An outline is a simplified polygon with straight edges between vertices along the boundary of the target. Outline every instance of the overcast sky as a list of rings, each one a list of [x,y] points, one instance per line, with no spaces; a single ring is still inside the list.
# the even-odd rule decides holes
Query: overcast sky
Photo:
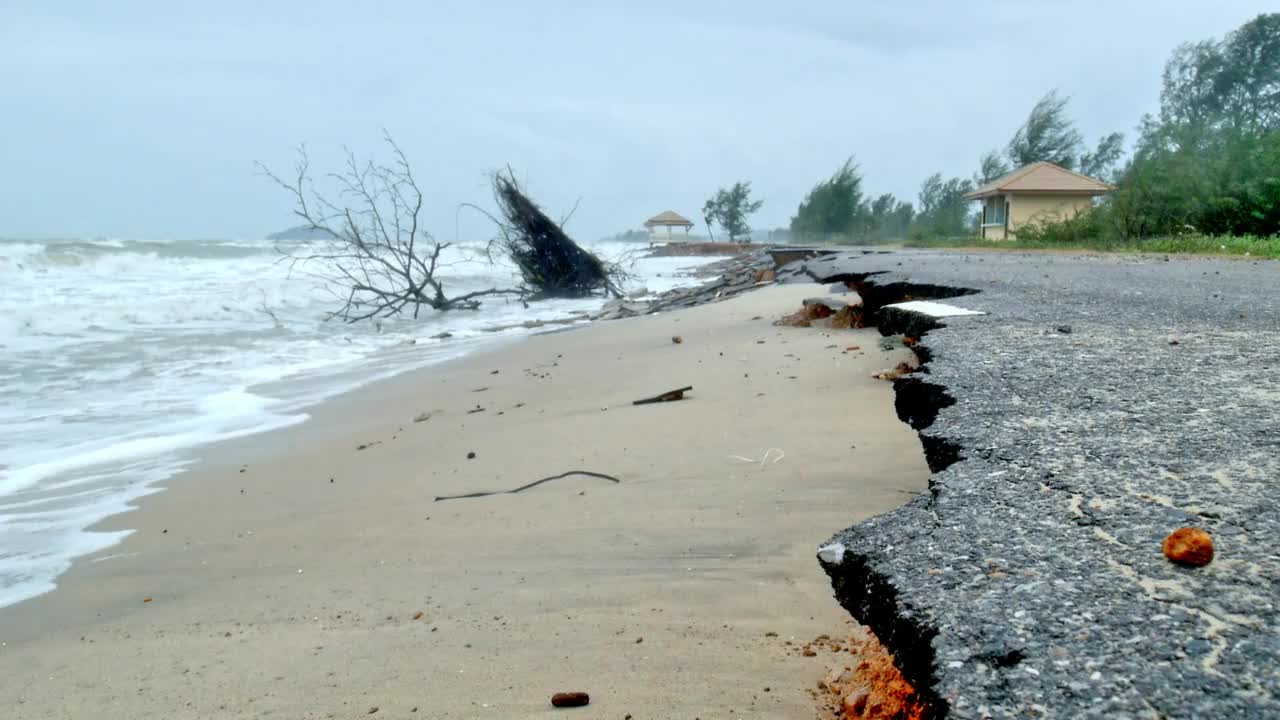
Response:
[[[205,2],[121,0],[2,0],[0,15],[0,236],[255,237],[293,224],[287,198],[255,174],[254,161],[287,170],[292,146],[305,141],[318,165],[332,166],[343,144],[361,152],[380,151],[380,127],[393,132],[409,155],[430,199],[428,222],[439,237],[454,238],[457,204],[489,201],[485,173],[509,163],[544,207],[559,215],[582,198],[569,229],[583,240],[614,234],[668,208],[697,219],[702,203],[719,185],[749,179],[765,206],[751,222],[757,229],[783,226],[808,188],[856,154],[869,190],[914,199],[921,180],[934,171],[969,177],[984,150],[1004,145],[1036,99],[1053,87],[1068,95],[1078,124],[1090,142],[1113,129],[1131,133],[1141,114],[1156,109],[1162,65],[1177,44],[1223,34],[1268,8],[1268,3],[1221,0],[1010,2],[778,2],[774,0],[602,2],[497,2],[270,0]],[[463,220],[462,234],[489,234],[477,220]]]

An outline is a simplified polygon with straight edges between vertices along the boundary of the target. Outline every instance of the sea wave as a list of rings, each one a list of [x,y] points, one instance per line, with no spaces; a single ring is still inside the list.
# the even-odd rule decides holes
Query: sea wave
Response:
[[[116,257],[136,260],[138,255],[155,260],[168,258],[179,259],[229,259],[262,256],[282,256],[282,248],[267,241],[219,240],[201,241],[124,240],[104,238],[91,240],[75,239],[31,240],[19,239],[0,239],[0,269],[18,269],[48,267],[76,267],[106,261]]]
[[[128,507],[194,460],[193,449],[209,443],[302,422],[312,404],[371,381],[451,358],[525,332],[524,321],[568,319],[599,306],[601,299],[543,301],[529,305],[501,299],[486,304],[481,312],[428,313],[422,316],[351,325],[327,320],[336,297],[315,274],[282,262],[276,244],[257,240],[168,241],[95,238],[66,240],[0,240],[0,397],[0,434],[5,448],[0,463],[0,607],[48,591],[75,557],[109,547],[128,533],[91,533],[85,528]],[[514,268],[480,259],[481,242],[450,249],[447,286],[455,293],[515,283]],[[663,258],[633,264],[634,284],[656,292],[688,281],[678,270],[707,260]],[[595,247],[615,259],[627,246]]]

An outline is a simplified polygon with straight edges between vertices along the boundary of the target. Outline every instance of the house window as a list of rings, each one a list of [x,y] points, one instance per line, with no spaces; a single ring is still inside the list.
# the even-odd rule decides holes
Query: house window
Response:
[[[983,225],[1004,225],[1006,221],[1006,214],[1007,204],[1004,196],[993,196],[985,199],[983,214]]]

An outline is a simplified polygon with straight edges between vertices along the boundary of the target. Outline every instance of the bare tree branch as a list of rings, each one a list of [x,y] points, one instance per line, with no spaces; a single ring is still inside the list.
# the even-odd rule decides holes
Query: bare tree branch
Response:
[[[336,187],[336,193],[326,194],[316,188],[305,146],[298,146],[295,172],[288,181],[259,163],[260,172],[292,196],[295,213],[314,237],[296,246],[278,247],[292,269],[300,269],[322,280],[339,305],[328,315],[351,323],[412,313],[416,319],[423,308],[436,310],[477,309],[485,297],[524,295],[521,289],[492,288],[449,297],[437,272],[451,263],[441,261],[451,244],[437,241],[420,223],[425,200],[405,154],[386,130],[382,135],[392,154],[390,165],[361,160],[347,148],[342,171],[323,176]]]

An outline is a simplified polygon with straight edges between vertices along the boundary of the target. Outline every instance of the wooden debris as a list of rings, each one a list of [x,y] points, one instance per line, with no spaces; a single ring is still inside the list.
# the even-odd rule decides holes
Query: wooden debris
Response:
[[[541,484],[573,475],[582,475],[607,480],[616,484],[621,482],[618,478],[600,473],[578,470],[573,470],[561,474],[541,479],[511,490],[499,491],[479,492],[450,496],[436,496],[435,501],[439,501],[470,498],[475,498],[501,494],[516,494]]]
[[[684,399],[684,393],[693,389],[692,385],[668,391],[655,396],[633,401],[633,405],[639,405],[680,400]]]

